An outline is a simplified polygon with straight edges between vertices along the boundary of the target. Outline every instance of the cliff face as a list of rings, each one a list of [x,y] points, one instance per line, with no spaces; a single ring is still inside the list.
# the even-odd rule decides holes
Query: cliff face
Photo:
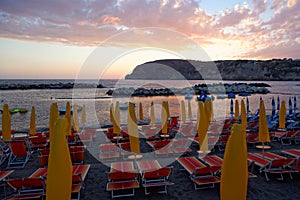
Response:
[[[209,79],[238,80],[281,80],[283,81],[300,80],[300,60],[293,60],[289,59],[260,61],[252,60],[232,60],[209,62],[193,61],[174,59],[168,60],[159,60],[145,63],[136,67],[131,74],[129,74],[124,78],[128,79],[163,80],[178,80],[182,79],[193,80]]]

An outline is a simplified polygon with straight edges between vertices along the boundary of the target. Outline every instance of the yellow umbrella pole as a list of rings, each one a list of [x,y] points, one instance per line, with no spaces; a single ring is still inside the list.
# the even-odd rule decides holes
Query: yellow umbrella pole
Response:
[[[239,119],[239,105],[238,100],[235,100],[235,109],[234,118],[237,122]]]
[[[120,105],[118,100],[115,105],[114,118],[114,122],[113,133],[119,135],[120,135],[121,130],[120,127]]]
[[[127,116],[128,124],[128,128],[130,144],[131,152],[136,153],[134,154],[139,154],[140,152],[140,148],[139,137],[138,130],[137,119],[135,113],[134,104],[130,102],[129,104],[128,111],[128,118]]]
[[[264,143],[266,142],[270,142],[270,138],[269,134],[267,118],[266,117],[266,113],[265,109],[264,102],[263,100],[260,100],[260,105],[259,122],[259,142],[263,143],[262,144],[262,150],[264,154],[264,147],[265,149]]]
[[[83,124],[83,126],[86,122],[86,109],[85,104],[83,104],[81,114],[81,124]]]
[[[238,124],[234,124],[231,130],[231,134],[227,143],[224,155],[224,160],[223,160],[221,177],[220,190],[220,200],[234,200],[236,199],[241,200],[246,200],[247,193],[248,179],[248,169],[247,156],[246,133],[242,125]]]
[[[285,129],[286,117],[286,105],[285,101],[282,101],[280,106],[279,117],[279,128],[281,129]]]
[[[246,130],[247,126],[247,121],[246,108],[244,100],[242,100],[241,103],[241,123],[244,129]]]
[[[154,104],[152,100],[150,107],[150,126],[154,127],[155,123],[155,115]]]
[[[46,194],[47,200],[57,200],[59,199],[64,200],[68,200],[71,198],[72,178],[72,164],[70,156],[69,148],[66,139],[66,135],[68,123],[66,118],[57,119],[54,127],[54,131],[50,141],[50,147],[48,170],[47,175]]]
[[[192,121],[192,113],[191,106],[191,102],[192,101],[188,100],[188,116],[190,121]]]
[[[167,114],[168,116],[167,111],[167,102],[165,101],[162,102],[161,116],[162,130],[162,134],[167,134],[167,122],[168,124],[167,120],[168,120]]]
[[[10,141],[11,139],[11,120],[9,110],[8,104],[4,104],[2,114],[2,137],[3,141]]]

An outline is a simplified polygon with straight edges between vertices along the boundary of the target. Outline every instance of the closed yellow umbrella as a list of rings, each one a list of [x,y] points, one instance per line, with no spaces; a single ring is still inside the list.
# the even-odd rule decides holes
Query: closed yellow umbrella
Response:
[[[246,108],[244,100],[242,100],[241,103],[241,122],[242,126],[246,131],[247,125],[247,119],[246,112]]]
[[[36,133],[36,121],[35,117],[36,119],[35,108],[33,105],[31,111],[30,124],[30,130],[29,132],[30,136],[34,136]]]
[[[189,99],[188,104],[188,116],[189,120],[192,120],[192,111],[191,106],[191,102]]]
[[[110,108],[110,120],[112,124],[113,126],[114,124],[114,107],[113,103],[111,103]]]
[[[53,134],[50,141],[50,150],[48,162],[47,180],[46,189],[46,194],[47,200],[68,200],[71,198],[72,178],[72,164],[70,156],[69,148],[66,139],[66,135],[68,123],[66,118],[61,118],[56,120]]]
[[[136,153],[134,154],[139,154],[140,152],[139,136],[138,129],[137,120],[135,112],[134,103],[131,103],[130,101],[128,108],[128,118],[127,116],[128,129],[130,144],[131,152]]]
[[[279,128],[281,129],[285,129],[286,117],[286,105],[285,101],[282,101],[280,106],[279,117]]]
[[[198,123],[197,129],[199,144],[199,149],[201,153],[209,152],[208,151],[208,138],[207,134],[208,126],[209,123],[207,119],[204,107],[202,102],[199,101],[198,104],[199,116],[198,114],[199,118],[197,121]]]
[[[73,130],[77,132],[79,131],[79,123],[78,114],[77,105],[73,105]]]
[[[235,100],[235,109],[234,118],[235,120],[239,120],[239,105],[238,100]]]
[[[113,132],[115,134],[119,135],[121,131],[120,128],[120,105],[118,100],[115,105],[114,116]]]
[[[182,100],[181,103],[181,107],[182,115],[181,119],[184,124],[186,121],[186,112],[184,100]]]
[[[170,117],[169,105],[168,101],[166,101],[165,106],[166,111],[167,115],[167,121]]]
[[[8,104],[4,104],[2,114],[2,140],[5,141],[10,141],[11,139],[11,120],[9,110]]]
[[[263,142],[262,143],[266,142],[270,142],[270,138],[269,134],[267,118],[266,117],[266,113],[265,109],[264,102],[263,100],[260,100],[260,104],[259,121],[259,142]]]
[[[243,127],[239,124],[234,124],[231,130],[231,134],[228,141],[226,145],[222,167],[221,179],[220,188],[220,200],[246,200],[247,193],[248,179],[248,172],[247,153],[247,149],[245,132]]]
[[[167,134],[167,123],[168,125],[167,119],[168,121],[167,112],[167,107],[168,103],[165,101],[162,102],[161,116],[162,130],[162,134]]]
[[[206,115],[208,121],[211,121],[212,112],[211,109],[211,100],[206,100],[204,103],[204,108]]]
[[[142,101],[141,103],[140,101],[139,106],[139,118],[140,120],[144,120],[143,113]]]
[[[155,115],[154,104],[152,100],[150,107],[150,125],[153,126],[155,125]]]
[[[71,107],[69,102],[66,103],[66,107],[65,118],[66,118],[68,123],[67,127],[67,131],[66,135],[69,135],[67,136],[71,135]]]
[[[83,126],[86,122],[86,109],[85,104],[83,104],[81,114],[81,124],[83,124]]]
[[[49,135],[50,139],[52,134],[53,134],[54,130],[54,124],[59,115],[58,110],[58,108],[57,103],[52,103],[50,107],[50,112],[49,127]]]

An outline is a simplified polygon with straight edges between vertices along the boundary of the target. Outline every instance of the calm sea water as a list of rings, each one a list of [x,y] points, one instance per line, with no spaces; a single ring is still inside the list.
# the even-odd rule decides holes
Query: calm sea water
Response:
[[[10,108],[17,107],[22,107],[27,108],[28,112],[23,114],[17,113],[11,115],[12,129],[16,130],[25,131],[29,130],[30,113],[31,107],[35,105],[36,111],[36,119],[37,129],[47,128],[49,119],[50,107],[51,103],[57,102],[59,107],[64,107],[67,101],[69,101],[74,104],[85,105],[87,112],[87,125],[98,127],[109,124],[109,107],[112,102],[125,102],[132,101],[136,103],[143,102],[144,118],[149,118],[149,107],[152,100],[155,105],[155,112],[157,121],[160,121],[160,110],[161,102],[167,100],[169,101],[171,115],[180,115],[180,101],[184,99],[184,96],[174,96],[166,97],[162,96],[150,97],[136,97],[110,98],[105,94],[110,88],[127,87],[132,87],[136,88],[140,87],[151,88],[178,88],[189,87],[204,81],[188,81],[184,80],[168,81],[138,80],[101,80],[98,82],[107,88],[91,88],[85,89],[77,88],[73,89],[31,90],[5,90],[0,91],[0,104],[1,108],[7,102]],[[271,85],[269,94],[263,95],[257,94],[249,96],[250,109],[253,113],[257,111],[260,96],[264,99],[268,115],[271,111],[271,98],[280,96],[280,100],[285,100],[288,108],[288,97],[297,98],[297,105],[300,105],[300,81],[287,82],[267,81],[254,81],[261,82]],[[215,118],[221,118],[229,115],[230,99],[216,99],[214,103]],[[72,82],[72,80],[0,80],[0,84],[25,84],[54,83],[52,84],[61,83]],[[191,101],[194,118],[196,115],[197,105],[194,99]],[[125,124],[127,120],[126,117],[126,111],[121,111],[121,123]],[[86,80],[81,82],[97,84],[98,80]],[[244,82],[246,81],[224,81],[224,83]],[[210,81],[207,83],[217,83],[221,81]],[[237,100],[245,98],[237,96]],[[250,80],[245,83],[253,83]],[[1,125],[2,120],[0,120]]]

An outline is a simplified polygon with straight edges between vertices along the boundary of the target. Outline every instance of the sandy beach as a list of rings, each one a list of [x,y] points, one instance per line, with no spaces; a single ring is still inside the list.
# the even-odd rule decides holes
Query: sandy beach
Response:
[[[207,189],[194,190],[193,182],[191,181],[187,172],[183,170],[178,162],[175,161],[170,164],[173,166],[173,171],[170,177],[170,181],[174,182],[174,185],[168,187],[168,194],[160,194],[154,192],[148,195],[144,195],[144,188],[141,187],[137,189],[134,197],[123,197],[119,199],[201,199],[207,200],[214,199],[220,199],[220,186],[218,183],[215,188]],[[300,174],[298,173],[293,174],[293,180],[291,180],[289,176],[285,175],[283,181],[276,180],[276,177],[271,176],[271,181],[267,182],[262,173],[261,175],[256,167],[253,172],[258,177],[249,179],[248,184],[247,200],[253,200],[258,199],[262,200],[277,199],[275,200],[294,199],[300,199]],[[84,164],[90,164],[90,168],[87,176],[85,180],[86,188],[82,191],[81,198],[89,200],[96,199],[111,199],[111,192],[106,191],[107,177],[107,173],[110,169],[108,164],[104,164],[99,161],[98,157],[94,157],[90,152],[98,149],[100,142],[103,141],[103,132],[97,132],[96,136],[93,141],[92,145],[85,150],[85,157]],[[10,175],[10,178],[21,177],[26,177],[32,174],[39,166],[37,154],[34,154],[27,164],[24,169],[16,169],[15,172]],[[283,155],[284,155],[280,150],[287,149],[299,149],[299,145],[295,144],[283,146],[278,142],[276,141],[271,143],[271,149],[266,151],[274,152]],[[192,151],[187,156],[197,156],[196,152],[198,147],[197,143],[192,143],[191,146]],[[223,158],[224,151],[215,150],[208,155],[217,155]],[[260,150],[252,147],[248,147],[248,152],[259,152]],[[13,190],[8,186],[6,188],[7,194],[12,194]],[[3,186],[0,190],[0,199],[4,198]],[[6,170],[7,161],[1,165],[1,170]],[[159,161],[161,165],[163,165],[165,158],[160,158]],[[142,159],[155,159],[155,157],[148,157],[146,156]],[[140,149],[150,148],[144,146]],[[141,141],[142,146],[146,144]]]

